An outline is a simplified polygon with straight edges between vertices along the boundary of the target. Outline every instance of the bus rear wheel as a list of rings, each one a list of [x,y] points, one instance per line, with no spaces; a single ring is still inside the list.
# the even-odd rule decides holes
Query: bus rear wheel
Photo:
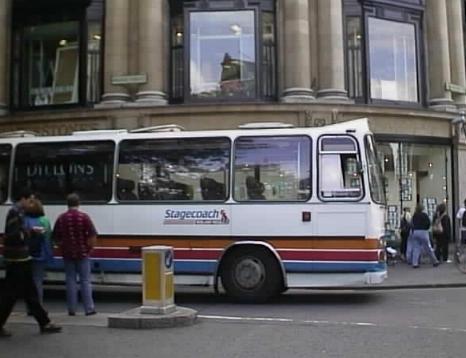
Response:
[[[263,302],[280,293],[283,285],[283,279],[281,271],[277,261],[272,254],[262,249],[255,249],[251,250],[243,249],[237,249],[226,256],[222,265],[221,277],[223,286],[229,296],[239,301],[246,302]]]

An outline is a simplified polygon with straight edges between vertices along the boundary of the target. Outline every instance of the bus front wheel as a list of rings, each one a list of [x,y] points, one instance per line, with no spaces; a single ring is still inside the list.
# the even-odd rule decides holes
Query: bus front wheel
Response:
[[[282,273],[276,259],[273,255],[265,250],[256,248],[252,249],[236,249],[225,257],[222,267],[221,276],[223,286],[229,296],[240,301],[247,302],[263,302],[280,292],[283,285]]]

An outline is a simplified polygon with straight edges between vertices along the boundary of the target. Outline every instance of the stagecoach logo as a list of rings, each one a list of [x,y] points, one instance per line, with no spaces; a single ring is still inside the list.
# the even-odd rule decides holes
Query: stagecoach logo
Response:
[[[225,224],[229,224],[230,220],[227,215],[226,211],[224,209],[216,210],[218,209],[208,210],[178,210],[166,209],[163,224],[168,225],[208,225]]]

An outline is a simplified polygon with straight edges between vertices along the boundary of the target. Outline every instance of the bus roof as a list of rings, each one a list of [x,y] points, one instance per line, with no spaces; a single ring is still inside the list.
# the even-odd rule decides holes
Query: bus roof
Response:
[[[268,121],[266,126],[260,126],[254,127],[257,123],[245,125],[247,126],[239,129],[213,130],[203,130],[183,131],[179,125],[167,125],[147,128],[140,128],[133,130],[120,129],[108,130],[95,130],[75,132],[69,135],[55,136],[47,136],[35,135],[30,132],[22,131],[0,133],[0,143],[41,142],[48,142],[94,140],[120,140],[134,138],[187,138],[195,136],[197,137],[226,136],[236,137],[243,135],[267,135],[271,134],[276,135],[284,134],[299,135],[307,134],[316,136],[333,133],[338,134],[350,133],[355,134],[365,134],[370,133],[369,125],[367,117],[343,122],[319,127],[294,127],[282,126],[272,127]],[[157,127],[162,129],[157,131]],[[13,134],[18,132],[18,136]]]

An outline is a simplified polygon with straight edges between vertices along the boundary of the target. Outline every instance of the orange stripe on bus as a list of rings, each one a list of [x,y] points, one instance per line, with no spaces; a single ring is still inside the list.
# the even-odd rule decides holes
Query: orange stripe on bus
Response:
[[[237,238],[227,239],[220,237],[213,237],[208,239],[201,237],[191,237],[187,238],[177,237],[173,237],[149,236],[145,237],[128,235],[116,237],[110,236],[99,237],[98,242],[98,246],[105,247],[142,247],[156,245],[167,245],[176,248],[201,248],[205,249],[212,248],[224,248],[237,241],[264,241],[279,249],[353,249],[358,250],[379,249],[379,240],[375,239],[333,238],[330,239],[326,237],[316,238],[300,238],[290,237],[286,238],[282,237],[269,239],[256,237],[252,238]]]

